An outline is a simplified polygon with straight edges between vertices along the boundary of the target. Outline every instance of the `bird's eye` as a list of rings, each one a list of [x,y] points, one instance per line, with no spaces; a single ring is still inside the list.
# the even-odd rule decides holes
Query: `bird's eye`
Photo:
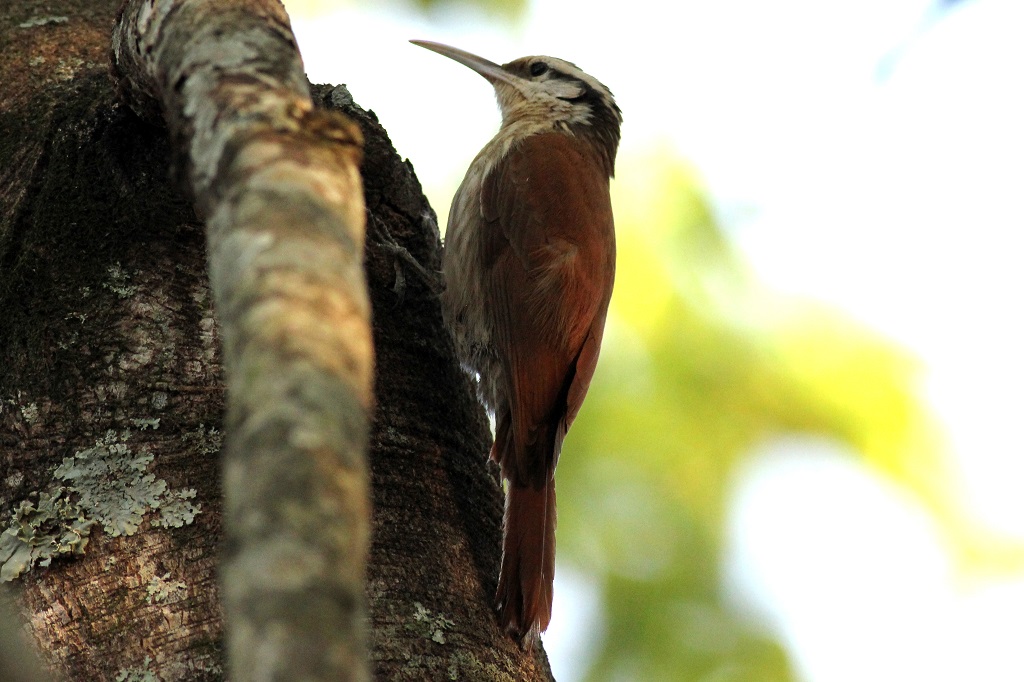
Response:
[[[533,63],[530,67],[530,74],[535,77],[539,76],[547,72],[549,67],[545,62],[539,61]]]

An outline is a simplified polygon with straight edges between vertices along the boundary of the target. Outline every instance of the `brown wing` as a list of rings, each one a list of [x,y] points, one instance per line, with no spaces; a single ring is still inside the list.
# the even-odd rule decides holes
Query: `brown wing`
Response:
[[[527,137],[493,168],[483,183],[481,211],[487,225],[482,245],[486,287],[493,306],[490,316],[494,344],[503,360],[509,416],[507,434],[515,462],[503,461],[503,469],[515,473],[519,483],[541,484],[554,467],[562,437],[579,410],[595,368],[614,276],[614,232],[607,177],[586,143],[569,134],[551,133]],[[497,452],[505,460],[510,452]]]

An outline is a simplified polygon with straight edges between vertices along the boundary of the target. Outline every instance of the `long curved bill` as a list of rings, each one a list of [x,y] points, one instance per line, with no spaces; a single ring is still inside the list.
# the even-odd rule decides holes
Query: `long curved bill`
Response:
[[[421,40],[410,40],[411,43],[450,58],[472,69],[493,84],[497,80],[515,85],[514,78],[499,65],[489,60],[457,48],[436,42]]]

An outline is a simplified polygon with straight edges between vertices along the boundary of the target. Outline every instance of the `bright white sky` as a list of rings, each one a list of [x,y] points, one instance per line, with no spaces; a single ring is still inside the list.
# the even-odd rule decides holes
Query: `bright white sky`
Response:
[[[293,14],[293,24],[312,81],[348,84],[357,101],[375,110],[402,155],[410,157],[443,222],[451,194],[474,155],[495,130],[499,119],[489,84],[464,67],[407,43],[410,37],[444,41],[501,62],[528,54],[549,54],[573,61],[611,86],[624,113],[622,157],[670,144],[702,173],[725,226],[757,272],[769,286],[830,302],[909,347],[927,363],[927,396],[944,420],[972,507],[985,522],[1024,538],[1024,328],[1022,324],[1024,207],[1024,5],[1017,0],[973,0],[932,21],[936,0],[805,0],[681,2],[658,0],[536,0],[518,28],[459,7],[429,23],[410,12],[365,9],[372,3],[358,3],[315,18]],[[823,443],[788,441],[771,445],[738,485],[734,509],[729,586],[738,601],[754,605],[781,629],[807,682],[1024,681],[1024,582],[973,585],[958,577],[937,530],[914,502]],[[556,586],[557,600],[572,598],[573,606],[559,609],[545,642],[560,682],[578,679],[587,650],[568,618],[588,619],[599,606],[584,581],[569,579]]]

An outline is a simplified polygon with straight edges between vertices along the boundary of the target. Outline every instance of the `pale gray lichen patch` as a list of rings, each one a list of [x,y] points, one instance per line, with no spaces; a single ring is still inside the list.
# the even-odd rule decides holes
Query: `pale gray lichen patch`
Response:
[[[183,445],[195,447],[200,454],[207,455],[213,455],[219,453],[221,449],[223,438],[223,434],[215,427],[206,428],[204,424],[200,424],[196,430],[188,432],[182,435]]]
[[[154,575],[149,582],[146,589],[148,603],[160,603],[168,601],[173,597],[180,597],[186,592],[187,586],[185,582],[170,579],[170,573],[169,572],[161,576]]]
[[[153,348],[142,346],[133,352],[121,355],[118,359],[118,367],[125,372],[132,372],[151,363],[155,353]]]
[[[92,447],[78,452],[64,460],[54,473],[55,477],[64,480],[78,496],[79,505],[92,517],[102,524],[106,532],[113,536],[132,535],[137,531],[145,513],[150,509],[158,507],[167,490],[167,483],[147,470],[154,457],[150,453],[135,454],[124,441],[129,437],[127,432],[120,435],[113,431],[109,432]]]
[[[52,24],[59,24],[68,22],[69,18],[66,16],[59,16],[49,15],[45,16],[33,17],[19,24],[19,28],[30,28]]]
[[[95,390],[98,401],[103,402],[110,400],[121,400],[127,395],[128,389],[127,383],[123,381],[113,381],[108,383],[96,385]],[[105,358],[108,363],[114,359],[112,353],[109,357]]]
[[[207,658],[189,656],[185,659],[170,659],[161,663],[160,670],[165,679],[172,680],[213,679],[225,679],[222,668],[214,661]],[[199,673],[211,673],[207,675],[199,675]]]
[[[86,64],[84,60],[76,57],[72,57],[67,59],[59,59],[56,68],[53,69],[52,75],[59,80],[69,80],[73,78],[82,66]]]
[[[200,506],[192,502],[197,493],[195,489],[184,489],[175,491],[168,491],[166,498],[160,506],[160,518],[153,521],[153,526],[162,526],[166,528],[179,528],[192,523],[195,517],[200,511]]]
[[[64,554],[83,554],[92,525],[99,523],[111,536],[132,535],[137,531],[147,513],[158,512],[159,516],[151,521],[156,527],[178,528],[192,523],[202,507],[194,502],[196,489],[170,489],[167,482],[148,471],[154,456],[146,452],[137,453],[127,444],[133,432],[126,430],[120,433],[110,431],[92,446],[64,459],[54,472],[55,483],[46,491],[37,494],[38,502],[24,500],[18,506],[9,527],[0,534],[0,582],[12,580],[36,565],[48,566],[54,557]]]
[[[82,555],[87,545],[90,532],[96,521],[87,517],[77,503],[73,502],[68,488],[60,486],[53,490],[39,493],[37,501],[24,500],[19,504],[9,527],[0,534],[0,583],[13,580],[36,565],[49,566],[53,558],[63,555]]]
[[[168,403],[169,395],[163,391],[157,391],[152,394],[150,401],[154,409],[161,410],[165,409]]]
[[[186,377],[192,380],[197,380],[204,376],[208,366],[197,360],[190,360],[185,362],[184,367],[184,373]]]
[[[35,424],[38,419],[39,413],[39,409],[36,403],[32,402],[20,407],[20,412],[27,425],[31,426]]]
[[[78,452],[72,457],[65,458],[55,472],[55,477],[66,481],[69,488],[78,495],[78,502],[88,515],[102,524],[105,531],[113,536],[132,535],[137,531],[146,513],[152,510],[162,510],[161,518],[153,524],[176,528],[191,522],[201,509],[190,501],[195,495],[195,490],[170,491],[166,482],[148,471],[154,455],[144,452],[137,454],[126,444],[132,433],[126,430],[120,434],[110,431],[92,447]],[[166,505],[166,512],[161,509]]]
[[[415,613],[413,615],[413,622],[407,624],[407,628],[439,644],[447,644],[444,632],[454,626],[453,621],[439,614],[434,614],[418,602],[414,602]]]
[[[160,418],[134,418],[130,420],[132,425],[141,430],[151,429],[155,430],[159,428]]]
[[[129,273],[123,268],[119,262],[117,262],[107,268],[108,280],[102,283],[102,287],[111,291],[120,298],[124,299],[129,298],[137,292],[138,286],[130,283],[131,278]]]
[[[447,680],[487,680],[495,682],[513,682],[513,678],[493,663],[482,663],[471,651],[459,651],[448,657]]]
[[[149,669],[153,661],[152,657],[146,656],[144,660],[141,668],[130,668],[119,671],[117,676],[114,682],[160,682],[160,678],[155,673]]]

